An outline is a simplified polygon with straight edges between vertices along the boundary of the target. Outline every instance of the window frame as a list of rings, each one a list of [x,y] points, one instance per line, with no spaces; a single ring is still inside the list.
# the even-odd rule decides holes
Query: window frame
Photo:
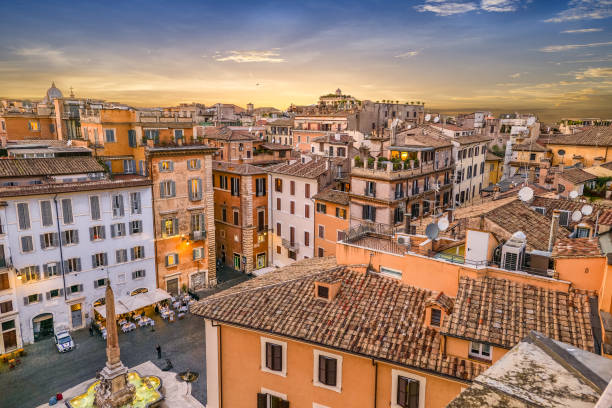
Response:
[[[261,352],[260,367],[261,371],[283,377],[287,377],[287,343],[283,341],[278,340],[266,337],[260,337],[260,348]],[[270,369],[266,366],[266,344],[268,343],[282,347],[282,353],[281,370],[279,371],[274,370]]]
[[[402,405],[398,404],[397,398],[398,390],[398,383],[399,377],[402,377],[414,380],[419,382],[419,397],[418,408],[425,408],[426,384],[426,378],[416,374],[402,370],[392,369],[391,376],[391,408],[404,408]]]
[[[342,367],[343,357],[340,355],[331,353],[321,350],[313,349],[313,385],[318,387],[341,393],[342,389]],[[330,386],[323,383],[319,382],[319,356],[336,359],[336,386]]]
[[[492,355],[493,349],[491,345],[489,344],[472,341],[470,341],[469,346],[468,353],[468,357],[488,361],[492,361]],[[489,347],[489,355],[487,356],[483,354],[483,346]],[[478,345],[478,352],[473,352],[475,345]]]

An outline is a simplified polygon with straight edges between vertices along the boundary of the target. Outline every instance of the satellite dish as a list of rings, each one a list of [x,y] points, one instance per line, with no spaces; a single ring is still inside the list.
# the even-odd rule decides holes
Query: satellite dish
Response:
[[[591,205],[585,204],[581,209],[582,214],[586,216],[588,216],[593,213],[593,208]]]
[[[398,237],[398,243],[400,244],[404,244],[405,242],[405,238],[403,237]]]
[[[439,229],[436,223],[432,223],[428,224],[425,231],[426,235],[430,240],[434,240],[438,237],[439,233]]]
[[[520,200],[525,202],[530,200],[533,198],[534,194],[534,190],[531,188],[527,186],[525,186],[519,190],[518,197],[519,195]]]
[[[434,123],[438,123],[440,121],[440,117],[438,116],[433,119]]]
[[[444,217],[442,218],[440,218],[437,223],[437,226],[440,231],[446,231],[448,228],[450,224],[448,218]]]
[[[572,221],[576,222],[580,221],[582,217],[582,213],[579,211],[574,211],[571,217]]]
[[[561,149],[558,151],[558,155],[560,156],[564,156],[565,154],[565,150]]]
[[[427,122],[431,120],[431,114],[427,114],[424,119],[426,120],[424,121],[428,121]]]
[[[570,192],[569,195],[570,198],[574,199],[578,197],[578,192],[574,190]]]

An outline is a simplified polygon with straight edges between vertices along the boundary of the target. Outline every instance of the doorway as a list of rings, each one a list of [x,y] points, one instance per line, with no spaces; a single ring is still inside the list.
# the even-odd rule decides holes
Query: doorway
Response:
[[[265,253],[261,253],[257,255],[257,269],[264,268],[266,265],[266,255]]]
[[[71,317],[72,329],[77,329],[81,327],[83,322],[82,315],[82,308],[80,303],[76,304],[72,304],[70,307],[71,313]]]
[[[240,269],[241,262],[240,260],[240,256],[239,254],[235,254],[234,253],[233,258],[234,269],[239,271]]]
[[[174,278],[172,279],[168,279],[166,282],[166,288],[167,292],[174,296],[178,295],[179,280],[178,278]]]
[[[33,326],[34,340],[36,342],[46,339],[53,336],[53,315],[50,313],[45,313],[37,316],[32,319]]]

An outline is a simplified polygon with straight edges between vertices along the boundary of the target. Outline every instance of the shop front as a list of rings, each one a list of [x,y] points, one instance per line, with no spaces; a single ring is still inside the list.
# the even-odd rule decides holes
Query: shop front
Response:
[[[54,323],[53,314],[49,313],[45,313],[35,316],[32,320],[32,324],[34,337],[34,341],[37,342],[49,338],[53,337],[54,327]]]

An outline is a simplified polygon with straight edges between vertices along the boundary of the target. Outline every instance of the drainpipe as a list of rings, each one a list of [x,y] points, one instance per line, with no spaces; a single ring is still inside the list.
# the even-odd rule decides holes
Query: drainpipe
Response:
[[[552,252],[552,251],[557,233],[559,222],[560,215],[560,211],[558,210],[554,210],[553,213],[550,230],[548,246],[548,252]]]
[[[372,358],[372,363],[375,368],[374,387],[374,405],[373,403],[374,408],[378,407],[377,406],[377,386],[378,380],[377,382],[378,376],[378,366],[377,362],[373,359]]]
[[[60,256],[60,267],[62,272],[64,299],[67,300],[66,280],[65,277],[66,272],[64,268],[63,248],[62,246],[61,231],[59,221],[59,214],[58,210],[57,193],[53,199],[55,208],[58,236]]]

